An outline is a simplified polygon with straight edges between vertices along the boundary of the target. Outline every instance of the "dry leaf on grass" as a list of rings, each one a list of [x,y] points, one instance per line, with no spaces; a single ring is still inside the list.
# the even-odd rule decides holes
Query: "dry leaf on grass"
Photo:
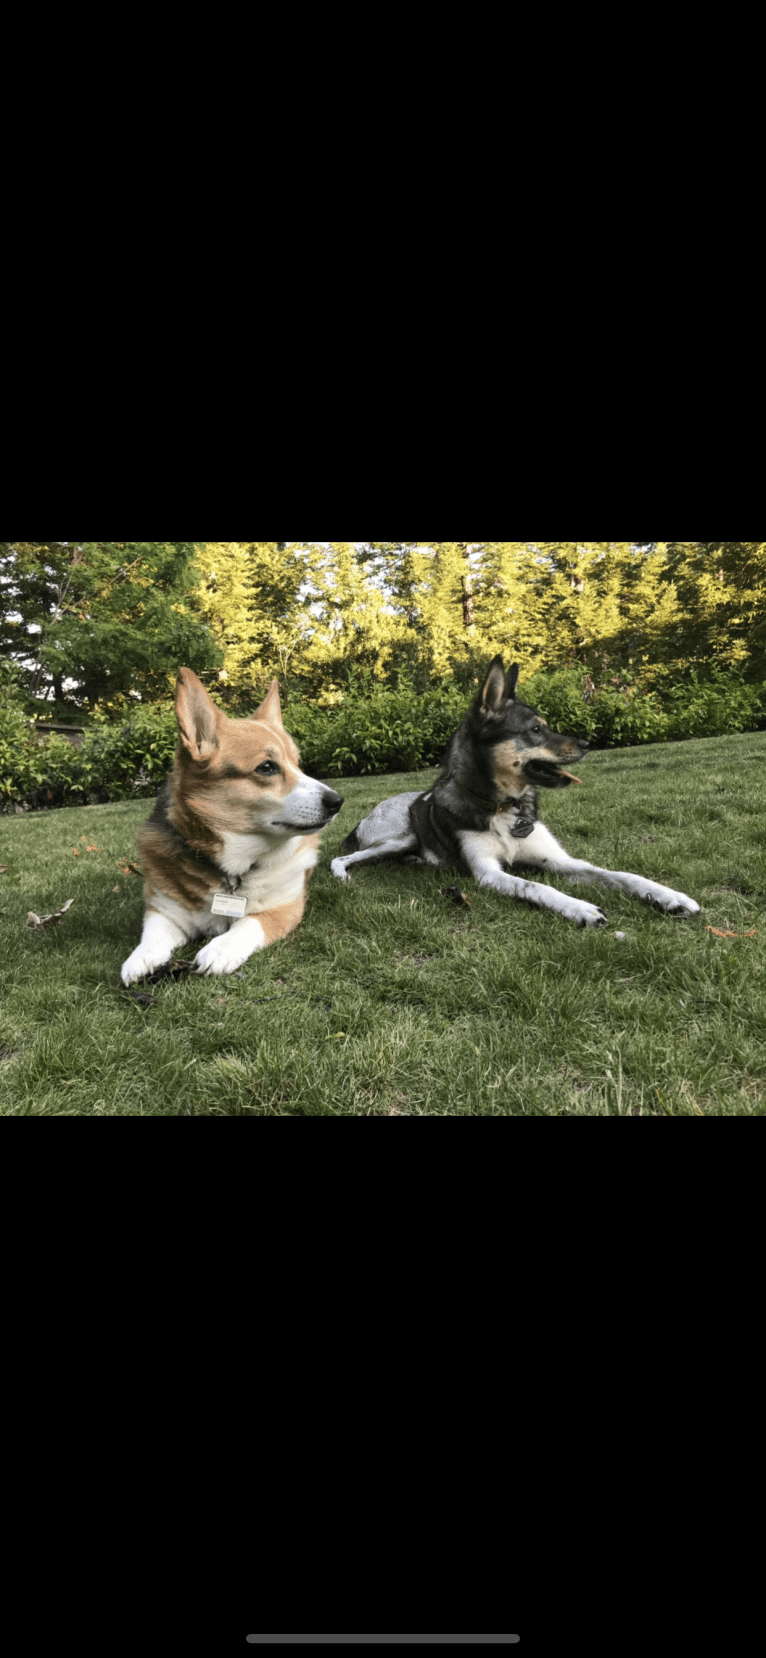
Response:
[[[36,930],[52,925],[58,924],[75,900],[70,898],[62,907],[60,911],[40,917],[34,912],[28,912],[28,926]]]
[[[757,930],[754,928],[743,934],[739,934],[733,931],[723,931],[707,925],[706,930],[715,936],[721,938],[726,938],[749,937],[757,936]]]
[[[0,866],[0,874],[7,872],[7,867],[9,866]]]

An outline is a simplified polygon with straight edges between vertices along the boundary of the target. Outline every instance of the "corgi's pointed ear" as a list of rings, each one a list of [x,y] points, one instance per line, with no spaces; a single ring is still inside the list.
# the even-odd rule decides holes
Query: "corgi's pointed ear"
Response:
[[[268,693],[262,704],[250,717],[254,719],[261,719],[274,726],[283,729],[283,725],[278,681],[275,677],[271,682]]]
[[[515,692],[519,674],[519,664],[514,664],[507,672],[505,679],[505,698],[510,701],[515,699]]]
[[[175,704],[175,710],[181,744],[192,760],[198,763],[207,763],[218,748],[218,723],[222,716],[209,696],[204,686],[195,674],[188,668],[180,668],[178,675]]]
[[[498,712],[505,697],[505,677],[502,657],[498,654],[493,660],[487,673],[485,681],[479,694],[478,702],[480,711],[487,715],[492,715]]]

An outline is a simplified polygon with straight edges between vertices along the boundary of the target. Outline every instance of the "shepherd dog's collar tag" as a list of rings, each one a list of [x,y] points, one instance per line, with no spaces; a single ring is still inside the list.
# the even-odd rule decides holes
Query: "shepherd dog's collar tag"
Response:
[[[513,838],[527,838],[532,832],[535,826],[534,821],[526,816],[519,816],[510,832]]]
[[[239,918],[244,917],[247,907],[247,898],[234,896],[228,893],[217,892],[212,899],[211,910],[213,914]]]

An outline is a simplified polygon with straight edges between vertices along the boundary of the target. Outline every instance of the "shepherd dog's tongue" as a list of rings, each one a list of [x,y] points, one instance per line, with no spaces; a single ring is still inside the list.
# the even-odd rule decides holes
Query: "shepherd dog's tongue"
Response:
[[[540,760],[530,760],[525,768],[526,774],[529,780],[548,787],[565,786],[571,783],[581,784],[581,779],[562,767],[550,761]]]

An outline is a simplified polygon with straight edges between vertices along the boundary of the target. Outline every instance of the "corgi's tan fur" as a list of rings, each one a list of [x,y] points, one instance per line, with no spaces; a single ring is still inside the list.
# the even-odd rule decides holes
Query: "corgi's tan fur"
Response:
[[[253,953],[290,933],[302,919],[309,876],[318,859],[319,833],[340,809],[343,797],[300,771],[298,748],[283,726],[278,681],[274,680],[262,705],[249,719],[230,720],[214,703],[192,670],[179,670],[175,704],[179,741],[175,763],[149,819],[136,836],[145,876],[145,914],[141,942],[124,963],[121,976],[126,986],[167,962],[174,949],[199,936],[211,937],[195,957],[200,973],[232,973]],[[216,894],[241,911],[233,918],[211,911]]]

